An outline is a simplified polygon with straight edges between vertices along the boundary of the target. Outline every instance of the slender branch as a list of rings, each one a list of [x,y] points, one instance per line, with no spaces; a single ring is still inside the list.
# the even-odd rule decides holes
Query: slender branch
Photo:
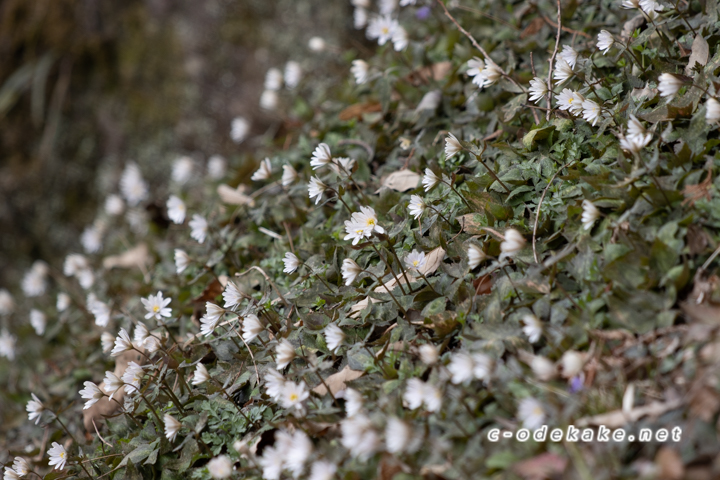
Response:
[[[574,162],[574,160],[567,163],[563,166],[552,176],[543,192],[539,202],[536,210],[533,231],[532,247],[533,249],[534,259],[536,263],[540,263],[539,262],[536,249],[536,236],[541,207],[547,192],[555,178],[563,169],[567,168],[570,164]]]
[[[550,59],[549,64],[549,69],[547,81],[548,90],[547,99],[547,106],[546,121],[549,121],[552,107],[551,101],[552,99],[552,74],[554,61],[556,57],[558,50],[560,39],[562,26],[561,23],[561,7],[560,0],[557,0],[557,31],[556,40],[553,53]]]

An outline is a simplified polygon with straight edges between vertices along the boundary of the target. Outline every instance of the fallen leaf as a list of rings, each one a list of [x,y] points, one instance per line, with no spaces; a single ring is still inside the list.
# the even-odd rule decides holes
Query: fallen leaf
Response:
[[[345,383],[356,379],[364,375],[364,371],[358,371],[350,369],[350,367],[346,365],[341,371],[329,376],[325,379],[325,383],[332,393],[333,396],[339,392],[346,389],[347,387]],[[322,396],[327,395],[327,388],[322,383],[313,389],[314,392]]]
[[[386,177],[382,179],[381,184],[382,187],[386,187],[399,192],[403,192],[417,187],[422,177],[418,174],[407,169],[403,169],[392,173]]]
[[[349,106],[342,110],[339,115],[339,119],[342,121],[347,121],[355,118],[359,120],[366,113],[370,113],[381,112],[382,110],[381,104],[378,102],[367,102],[363,103],[357,103]]]
[[[374,303],[378,303],[380,301],[369,297],[364,298],[366,299],[361,300],[352,306],[350,309],[349,315],[351,318],[357,316],[360,312],[364,310],[369,306],[370,302]]]
[[[255,204],[254,199],[244,193],[246,189],[246,185],[241,185],[236,189],[233,188],[225,184],[222,184],[217,187],[217,192],[223,202],[232,205],[245,205],[254,206]]]
[[[711,420],[720,409],[720,396],[713,389],[706,386],[702,386],[695,391],[690,400],[689,409],[693,417],[697,417],[706,422],[710,422]]]
[[[541,17],[534,17],[520,34],[520,39],[524,39],[537,33],[542,28],[545,23]]]
[[[419,269],[419,270],[423,275],[428,276],[435,272],[439,267],[443,260],[446,252],[441,247],[437,247],[425,256],[426,261],[424,266]],[[398,282],[394,278],[386,282],[384,286],[375,287],[374,291],[378,293],[388,293],[388,291],[392,291],[396,287]],[[399,275],[399,280],[401,284],[406,284],[404,276]],[[409,279],[413,278],[408,274]]]
[[[659,468],[659,474],[657,478],[664,480],[680,480],[684,478],[684,467],[683,462],[679,454],[672,448],[664,446],[658,452],[655,458],[655,462]]]
[[[630,38],[634,31],[638,28],[645,24],[646,20],[642,14],[639,14],[624,23],[621,33],[621,38],[626,39]]]
[[[140,243],[135,247],[121,254],[107,257],[103,261],[103,267],[108,270],[118,267],[121,268],[129,268],[137,266],[142,269],[150,263],[150,259],[147,245],[144,243]]]
[[[475,290],[475,295],[486,295],[491,293],[493,284],[491,275],[485,275],[480,277],[473,280],[473,286]]]
[[[193,302],[200,303],[211,302],[215,302],[217,297],[222,293],[224,289],[222,283],[217,279],[213,279],[206,287],[201,294],[197,297],[193,299]]]
[[[656,401],[644,406],[631,409],[627,413],[621,410],[617,410],[606,413],[588,417],[583,417],[576,422],[580,427],[604,425],[610,429],[622,427],[629,423],[632,423],[646,416],[657,417],[669,411],[681,407],[683,402],[680,400],[672,400],[664,403]]]
[[[709,56],[709,46],[707,42],[701,34],[697,34],[694,39],[692,46],[692,50],[688,62],[688,64],[685,69],[685,74],[690,76],[693,72],[693,67],[695,67],[696,63],[702,66],[706,66]]]
[[[554,478],[563,472],[567,465],[568,460],[558,454],[547,452],[515,464],[512,469],[515,473],[526,480],[542,480]]]

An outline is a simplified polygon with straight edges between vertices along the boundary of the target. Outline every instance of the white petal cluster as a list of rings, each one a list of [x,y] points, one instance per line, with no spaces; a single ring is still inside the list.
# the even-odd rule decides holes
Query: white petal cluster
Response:
[[[469,244],[467,248],[468,260],[468,265],[471,270],[475,269],[478,266],[488,257],[483,250],[477,245],[473,244]]]
[[[577,63],[578,57],[579,55],[577,51],[568,45],[563,45],[563,49],[558,54],[559,58],[563,59],[569,65],[571,69],[574,69]]]
[[[150,295],[146,298],[140,299],[147,312],[144,318],[148,319],[153,318],[157,320],[162,320],[163,317],[168,318],[172,316],[172,309],[166,306],[173,300],[170,298],[163,298],[163,293],[159,290],[156,295]]]
[[[452,133],[448,133],[445,139],[445,149],[446,160],[450,159],[463,150],[463,147],[459,140]]]
[[[389,15],[381,15],[373,18],[369,23],[366,32],[368,39],[374,40],[376,39],[379,45],[383,45],[392,39],[393,35],[398,27],[398,22],[390,17]]]
[[[364,415],[356,415],[341,422],[341,428],[342,436],[341,443],[349,451],[352,456],[357,458],[362,461],[366,460],[376,452],[380,443],[380,439],[369,418]]]
[[[68,455],[66,451],[63,446],[56,442],[53,442],[50,449],[48,450],[49,462],[48,461],[49,466],[54,466],[53,470],[54,469],[60,470],[64,469],[66,464]]]
[[[207,173],[210,178],[214,180],[219,180],[225,175],[227,167],[227,161],[222,156],[218,155],[212,155],[208,160],[207,169]]]
[[[581,220],[584,230],[590,230],[596,220],[600,217],[601,213],[593,203],[585,199],[582,203],[583,211],[581,216]]]
[[[167,439],[171,442],[173,442],[177,436],[178,433],[182,427],[181,422],[176,419],[176,418],[169,414],[165,414],[163,418],[163,422],[165,426],[165,435]]]
[[[324,333],[328,349],[334,353],[337,353],[339,348],[345,340],[345,333],[336,325],[331,323],[325,328]]]
[[[424,267],[426,263],[426,256],[424,252],[414,250],[406,256],[404,261],[406,268],[412,270],[417,271]]]
[[[442,405],[442,395],[439,389],[432,384],[424,382],[417,378],[411,378],[408,381],[403,398],[408,407],[412,410],[414,410],[424,405],[425,409],[430,412],[438,412]]]
[[[174,258],[176,269],[178,275],[182,274],[187,268],[192,261],[188,254],[184,250],[180,249],[175,249],[174,254]]]
[[[430,168],[426,168],[425,173],[422,179],[422,184],[426,193],[433,188],[439,183],[441,182],[441,178],[436,175]]]
[[[22,290],[26,297],[36,297],[44,294],[47,287],[47,283],[46,279],[49,269],[46,263],[40,260],[34,262],[30,269],[26,273],[23,278],[21,285]]]
[[[207,467],[210,474],[212,478],[217,479],[223,479],[227,478],[231,476],[233,471],[233,463],[227,455],[221,455],[216,457],[215,457],[209,461]]]
[[[353,260],[349,258],[343,259],[341,270],[343,279],[345,280],[345,285],[347,286],[351,285],[359,274],[363,272],[363,269]]]
[[[409,212],[416,220],[420,217],[427,207],[427,205],[424,200],[420,196],[416,195],[412,195],[408,208]]]
[[[658,90],[661,97],[672,98],[674,97],[683,85],[683,81],[676,76],[668,73],[664,73],[659,76],[658,83]]]
[[[84,386],[85,388],[79,391],[80,394],[83,399],[87,399],[83,408],[84,409],[88,409],[93,405],[105,395],[95,383],[89,381],[85,381]]]
[[[191,383],[194,385],[200,385],[206,382],[210,379],[210,375],[207,369],[202,363],[197,363]]]
[[[528,397],[521,400],[518,406],[518,419],[522,423],[523,427],[532,430],[536,429],[542,426],[545,422],[546,414],[541,403],[532,397]]]
[[[385,440],[386,450],[390,453],[396,454],[407,453],[413,453],[417,451],[421,445],[422,437],[406,422],[401,420],[396,417],[390,417],[387,422],[385,430]]]
[[[46,315],[42,312],[36,309],[31,309],[29,316],[30,324],[34,329],[37,335],[43,335],[45,330],[46,324]]]
[[[529,100],[538,103],[548,92],[548,88],[546,80],[539,77],[536,77],[530,80],[529,95]]]
[[[265,328],[263,324],[256,315],[252,314],[246,316],[243,320],[242,334],[243,340],[247,343],[249,343],[257,337]]]
[[[558,58],[555,64],[553,72],[553,78],[557,83],[559,85],[567,81],[575,75],[572,68],[567,61],[563,58]]]
[[[505,257],[511,257],[524,248],[527,242],[518,230],[510,228],[505,231],[505,240],[500,244],[501,252],[501,259]]]
[[[345,221],[345,229],[347,234],[344,239],[347,240],[353,239],[353,245],[356,245],[361,239],[370,237],[374,231],[382,235],[386,231],[379,225],[375,211],[372,207],[360,206],[360,212],[355,212],[351,215],[351,219]]]
[[[609,32],[605,30],[600,30],[602,31],[598,34],[597,47],[603,54],[606,54],[615,42],[614,37]]]
[[[28,418],[30,421],[35,420],[35,424],[37,425],[40,419],[42,413],[45,409],[44,405],[34,393],[31,394],[32,399],[27,402],[26,409],[28,413]]]
[[[327,188],[328,188],[326,184],[322,182],[319,178],[315,177],[311,177],[310,181],[308,185],[308,190],[309,198],[311,199],[316,198],[315,205],[319,204],[323,194]]]
[[[286,252],[283,261],[285,266],[282,272],[290,274],[297,270],[297,268],[301,265],[301,261],[294,253],[290,252]]]
[[[175,160],[172,166],[171,178],[173,182],[179,185],[183,185],[189,181],[192,177],[194,167],[192,157],[184,156]]]
[[[257,171],[251,176],[251,180],[256,181],[262,181],[267,180],[271,177],[272,173],[272,166],[269,158],[265,158],[261,163]]]
[[[289,164],[285,164],[283,167],[283,173],[281,178],[281,182],[284,187],[288,187],[296,181],[298,177],[297,171]]]
[[[582,113],[582,102],[585,100],[583,96],[576,92],[566,88],[556,97],[558,109],[568,111],[574,115],[578,115]]]
[[[231,129],[230,136],[233,142],[239,144],[243,142],[247,137],[250,132],[250,122],[246,118],[242,117],[237,117],[232,120],[231,125]]]
[[[448,367],[452,377],[451,378],[452,383],[459,384],[468,382],[473,379],[489,381],[493,364],[492,359],[487,355],[480,353],[471,354],[464,352],[454,354]]]
[[[13,335],[6,329],[4,327],[0,334],[0,356],[4,357],[11,361],[15,359],[15,347],[17,338]]]
[[[198,214],[194,214],[192,218],[189,223],[191,230],[191,237],[199,243],[203,244],[207,236],[208,228],[208,224],[205,218]]]
[[[168,216],[173,223],[178,224],[182,224],[185,220],[187,209],[185,203],[178,197],[172,194],[167,201],[167,208]]]
[[[357,60],[353,60],[352,65],[350,70],[355,80],[356,84],[360,85],[366,83],[369,77],[370,69],[368,63],[359,59],[355,59]]]
[[[128,205],[132,207],[136,206],[141,202],[147,199],[149,193],[147,184],[143,178],[139,168],[136,163],[130,162],[124,170],[120,180],[120,190]]]
[[[523,332],[527,336],[530,343],[534,343],[538,342],[542,334],[542,324],[536,316],[532,314],[527,314],[522,317],[523,325],[524,323]]]
[[[276,360],[277,364],[276,368],[279,370],[283,369],[292,362],[296,355],[295,351],[295,347],[286,339],[282,339],[278,344],[276,348]]]

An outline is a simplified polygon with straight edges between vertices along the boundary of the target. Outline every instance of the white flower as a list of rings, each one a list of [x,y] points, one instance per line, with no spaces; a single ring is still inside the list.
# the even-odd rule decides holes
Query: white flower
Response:
[[[476,379],[482,380],[485,382],[489,381],[492,371],[493,362],[490,357],[481,353],[477,353],[472,355],[473,360],[474,364],[473,373]]]
[[[595,102],[587,99],[582,102],[582,115],[585,120],[591,123],[592,126],[595,126],[598,120],[602,115],[602,107]]]
[[[283,272],[290,274],[294,272],[300,266],[302,262],[296,255],[291,252],[286,252],[283,261],[285,266]]]
[[[53,442],[51,447],[47,453],[49,457],[49,466],[54,466],[54,469],[63,470],[67,461],[67,453],[62,445],[58,444],[57,442]]]
[[[706,113],[705,117],[708,124],[719,122],[720,118],[720,103],[716,99],[711,97],[707,101],[705,105],[706,109]]]
[[[131,394],[140,390],[141,382],[144,375],[144,369],[134,361],[129,362],[127,367],[121,378],[121,379],[125,385],[124,389],[126,393]]]
[[[91,253],[95,253],[99,251],[102,247],[102,230],[94,226],[90,226],[84,230],[81,236],[80,240],[82,245],[86,252]]]
[[[273,90],[264,90],[260,97],[259,103],[260,107],[266,110],[272,111],[277,109],[279,101],[278,93]]]
[[[427,207],[427,205],[421,197],[417,195],[412,195],[411,200],[408,206],[409,213],[416,219],[420,219],[419,218]]]
[[[348,286],[352,284],[356,278],[363,270],[355,261],[349,258],[345,258],[343,262],[341,269],[343,279],[345,280],[345,285]]]
[[[332,162],[332,156],[330,148],[326,143],[320,143],[313,152],[310,163],[314,171],[315,170],[322,167]]]
[[[567,110],[574,114],[579,114],[582,110],[582,103],[585,99],[580,94],[569,89],[565,88],[557,97],[557,101],[558,107],[562,110]]]
[[[163,421],[165,425],[165,435],[167,439],[171,442],[173,442],[182,426],[180,422],[170,414],[164,414]]]
[[[471,270],[475,269],[478,266],[487,258],[487,256],[482,249],[478,246],[474,244],[469,244],[467,248],[468,260],[468,265]]]
[[[239,144],[243,142],[247,137],[250,132],[250,124],[248,120],[243,117],[237,117],[232,120],[231,125],[231,129],[230,136],[234,143]]]
[[[415,5],[417,1],[418,0],[400,0],[400,1],[399,5],[402,6]]]
[[[537,379],[541,381],[548,381],[555,377],[557,370],[554,364],[548,359],[546,357],[533,355],[530,361],[530,366],[533,372]]]
[[[394,31],[391,38],[393,45],[394,50],[399,52],[404,50],[407,48],[409,41],[407,31],[403,27],[398,25]]]
[[[330,169],[339,176],[344,175],[352,175],[352,170],[355,164],[355,160],[351,158],[345,157],[339,157],[333,159],[333,163],[329,165]]]
[[[43,335],[46,325],[46,317],[44,313],[36,309],[32,309],[29,315],[30,319],[30,323],[33,327],[38,335]]]
[[[15,359],[15,351],[16,337],[9,333],[7,329],[3,329],[0,335],[0,356],[3,356],[12,361]]]
[[[180,274],[185,271],[188,266],[191,262],[191,258],[189,256],[184,250],[180,249],[175,249],[174,254],[174,259],[176,267],[177,274]]]
[[[207,167],[208,176],[212,179],[216,180],[220,179],[225,175],[227,162],[222,156],[214,155],[209,158],[208,162]]]
[[[559,85],[563,83],[572,77],[574,73],[571,67],[565,59],[559,58],[556,63],[553,72],[553,79],[557,81]]]
[[[111,401],[115,393],[117,393],[123,385],[123,381],[116,375],[113,372],[107,371],[105,373],[106,375],[103,381],[104,385],[103,390],[107,393],[111,395],[109,397]]]
[[[326,42],[321,38],[316,36],[311,38],[308,42],[308,46],[311,51],[316,52],[321,52],[325,50],[326,46]]]
[[[535,315],[531,314],[525,314],[522,318],[524,325],[523,330],[524,334],[529,338],[530,343],[535,343],[539,340],[542,333],[542,325],[539,319]]]
[[[217,305],[210,302],[206,302],[206,313],[205,317],[209,320],[218,323],[224,314],[225,310]]]
[[[450,159],[463,150],[463,147],[458,139],[452,133],[448,133],[445,139],[445,149],[446,160]]]
[[[114,344],[115,338],[111,333],[107,332],[103,332],[100,339],[103,352],[107,353],[108,352],[112,349]]]
[[[679,78],[674,75],[668,73],[664,73],[659,76],[658,88],[661,97],[674,97],[683,85],[683,81]]]
[[[404,261],[405,265],[408,269],[417,271],[424,267],[426,262],[426,257],[424,252],[414,250],[406,256]]]
[[[268,370],[264,378],[265,382],[266,393],[276,402],[279,402],[286,382],[285,378],[279,373],[274,370]]]
[[[64,311],[70,306],[71,300],[68,294],[62,292],[58,294],[56,304],[56,308],[58,312],[62,312]]]
[[[40,420],[41,415],[45,408],[42,403],[34,393],[31,393],[32,399],[27,402],[26,409],[28,413],[28,418],[31,422],[34,418],[36,426]]]
[[[198,214],[194,214],[192,218],[189,223],[191,230],[191,237],[197,241],[202,244],[205,240],[207,235],[208,229],[208,224],[205,218]]]
[[[224,307],[227,309],[231,308],[240,304],[244,298],[237,285],[232,282],[228,282],[225,289],[223,293],[223,299],[225,303]]]
[[[603,54],[607,53],[614,43],[614,38],[609,32],[605,30],[600,30],[602,31],[598,34],[597,47]]]
[[[422,184],[424,188],[425,192],[427,192],[437,185],[437,184],[441,182],[441,178],[436,175],[430,168],[426,168],[425,173],[422,179]]]
[[[221,455],[211,459],[208,463],[208,471],[214,479],[222,479],[230,477],[232,473],[232,469],[233,465],[231,459],[226,455]]]
[[[243,332],[243,338],[247,344],[249,343],[259,335],[265,328],[256,315],[250,314],[244,318],[242,330]]]
[[[120,190],[127,202],[132,208],[147,198],[148,194],[148,187],[142,176],[139,167],[134,163],[130,161],[124,170],[120,180]]]
[[[466,72],[468,76],[473,77],[479,76],[485,67],[485,63],[477,57],[474,57],[466,63],[468,68],[467,72]]]
[[[356,245],[362,238],[371,236],[373,231],[381,234],[385,232],[384,228],[378,225],[376,213],[373,208],[361,206],[360,208],[361,212],[355,212],[351,215],[351,219],[344,222],[347,235],[343,238],[346,240],[353,239],[353,245]]]
[[[282,86],[283,80],[283,76],[281,71],[277,68],[272,68],[268,69],[266,73],[264,85],[265,90],[270,90],[275,91],[279,90]]]
[[[325,328],[324,333],[327,345],[329,350],[334,353],[337,353],[345,338],[345,335],[342,329],[332,323]]]
[[[542,426],[546,417],[545,412],[541,404],[536,399],[529,397],[521,400],[518,407],[518,418],[522,423],[523,427],[532,430],[536,429]]]
[[[629,117],[627,135],[628,139],[632,139],[631,141],[638,145],[642,145],[641,149],[650,142],[652,138],[652,134],[648,133],[644,127],[640,122],[632,113]]]
[[[433,365],[438,362],[439,356],[439,352],[437,348],[433,344],[427,343],[429,344],[424,344],[419,347],[418,350],[419,355],[422,362],[427,365]]]
[[[13,312],[15,307],[15,303],[11,294],[5,289],[0,289],[0,315],[7,315]]]
[[[70,254],[64,259],[63,269],[63,273],[67,276],[77,275],[78,273],[82,271],[90,268],[89,264],[85,256],[78,254]]]
[[[149,353],[153,353],[160,349],[161,343],[159,339],[153,336],[149,336],[143,341],[142,345]]]
[[[621,7],[627,9],[635,9],[639,8],[639,0],[622,0]]]
[[[568,45],[563,45],[562,51],[558,54],[561,59],[565,60],[572,69],[574,69],[578,58],[578,52]]]
[[[21,476],[11,468],[9,467],[5,467],[5,471],[3,475],[3,480],[20,480]]]
[[[654,0],[640,0],[639,5],[642,11],[646,16],[652,20],[655,20],[658,16],[658,12],[663,11],[664,7],[660,4]]]
[[[95,324],[101,327],[106,327],[109,322],[110,318],[111,311],[109,306],[105,303],[97,299],[93,294],[89,294],[87,302],[87,306],[88,310],[92,313],[95,318]]]
[[[292,89],[296,88],[300,81],[302,77],[302,69],[299,63],[291,60],[286,63],[284,71],[284,80],[287,88]]]
[[[276,355],[277,369],[280,370],[284,369],[296,356],[294,347],[287,339],[283,339],[276,347]]]
[[[334,477],[337,470],[337,466],[329,461],[317,461],[312,464],[309,480],[332,480]]]
[[[488,61],[485,65],[485,68],[477,75],[473,77],[473,83],[477,85],[481,89],[492,85],[496,83],[502,76],[502,71],[498,65],[488,59]]]
[[[511,257],[524,248],[526,242],[523,236],[515,229],[510,228],[505,231],[505,240],[500,244],[501,252],[501,257]]]
[[[265,158],[261,163],[257,171],[252,175],[251,180],[256,181],[262,181],[266,180],[270,178],[272,174],[272,166],[269,158]]]
[[[593,203],[586,199],[582,201],[583,211],[581,217],[581,221],[583,226],[585,230],[590,230],[595,222],[601,215],[600,211],[595,207]]]
[[[193,161],[190,157],[184,156],[175,160],[172,167],[172,172],[171,177],[174,182],[180,185],[187,183],[192,177],[193,173]]]
[[[154,318],[157,320],[162,320],[162,317],[171,317],[172,313],[172,309],[166,306],[173,300],[170,298],[163,298],[162,292],[158,291],[157,295],[153,296],[152,294],[147,297],[147,299],[141,299],[142,303],[148,312],[145,316],[146,319]]]
[[[536,77],[530,80],[530,84],[529,93],[530,93],[529,100],[537,103],[548,93],[548,89],[546,81],[539,77]]]
[[[456,384],[463,383],[472,379],[473,377],[474,362],[472,357],[466,353],[458,353],[453,356],[450,363],[447,367],[452,376],[451,381]]]
[[[584,355],[574,350],[568,350],[563,355],[560,361],[562,372],[562,376],[567,379],[571,379],[582,373],[584,362]]]
[[[187,209],[183,201],[178,197],[172,194],[167,202],[167,207],[168,217],[176,224],[182,224],[185,219]]]
[[[276,437],[284,436],[284,439],[277,439],[278,447],[281,451],[285,452],[286,456],[284,463],[286,468],[292,472],[294,478],[298,478],[303,472],[305,463],[312,453],[313,447],[312,442],[305,432],[298,429],[291,436],[286,432],[281,431]]]
[[[146,339],[149,335],[149,331],[144,323],[138,322],[134,330],[133,338],[133,342],[141,345]]]
[[[18,476],[22,477],[28,474],[31,470],[30,466],[24,458],[20,457],[15,457],[14,460],[12,469]]]
[[[287,187],[294,183],[298,176],[296,171],[290,164],[284,164],[283,167],[283,172],[281,180],[283,187]]]
[[[133,345],[128,333],[124,328],[121,328],[115,340],[115,345],[111,352],[111,356],[115,357],[126,351],[133,349]]]
[[[378,447],[379,439],[377,434],[372,427],[370,419],[364,415],[356,415],[356,416],[346,419],[341,422],[341,427],[342,437],[341,442],[344,447],[349,450],[352,456],[357,458],[362,461],[366,460],[375,453]]]
[[[83,399],[87,399],[87,400],[83,408],[84,410],[89,408],[93,405],[105,395],[99,388],[97,385],[89,381],[85,381],[84,386],[85,388],[79,391],[79,393]]]
[[[377,39],[379,45],[383,45],[392,38],[395,31],[398,27],[398,22],[394,20],[388,15],[383,15],[381,16],[377,16],[371,20],[366,30],[366,34],[369,39]]]
[[[408,382],[403,398],[410,409],[416,409],[424,404],[427,411],[434,412],[440,409],[442,402],[442,398],[440,390],[434,386],[417,378],[411,378]]]
[[[348,418],[355,416],[362,412],[363,408],[363,398],[361,394],[357,391],[351,388],[347,388],[344,392],[344,396],[345,404],[346,414]]]
[[[317,196],[315,204],[319,204],[320,201],[324,192],[327,188],[327,185],[325,184],[316,177],[311,177],[310,181],[308,184],[308,191],[310,200]]]
[[[305,388],[305,383],[285,382],[281,393],[280,402],[279,402],[282,407],[286,409],[296,409],[300,412],[302,409],[302,402],[308,398],[309,394]]]
[[[398,4],[398,0],[378,0],[378,8],[381,14],[385,15],[389,15],[393,13],[396,9]]]
[[[105,211],[108,215],[113,216],[121,215],[124,210],[125,205],[122,199],[118,194],[112,194],[107,197],[104,205]]]
[[[359,30],[365,28],[367,24],[368,20],[368,14],[366,8],[360,7],[355,7],[353,14],[353,22],[354,28]]]
[[[385,442],[387,451],[394,454],[405,452],[414,453],[420,446],[422,439],[414,433],[412,428],[405,422],[395,417],[390,417],[387,422],[385,432]]]
[[[36,261],[28,272],[24,275],[21,286],[26,297],[36,297],[45,293],[47,287],[46,282],[47,268],[38,265],[45,265],[44,262]]]
[[[200,329],[200,333],[205,336],[209,336],[213,333],[219,322],[219,318],[215,319],[211,319],[206,316],[202,316],[200,320],[201,325]]]
[[[262,469],[262,477],[266,480],[279,480],[284,463],[285,456],[285,452],[280,452],[275,446],[264,448],[262,456],[258,458],[259,465]]]

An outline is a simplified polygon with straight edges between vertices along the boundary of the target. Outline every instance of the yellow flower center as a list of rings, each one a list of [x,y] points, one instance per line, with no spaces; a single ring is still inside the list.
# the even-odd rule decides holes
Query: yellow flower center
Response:
[[[383,35],[387,35],[389,32],[389,28],[387,27],[382,27],[381,32],[382,30]]]
[[[65,452],[61,452],[59,455],[60,458],[64,459],[65,457]]]
[[[568,101],[569,104],[572,104],[573,100],[573,99],[571,96]]]
[[[152,307],[153,312],[157,313],[160,309],[161,308],[157,305],[156,305]]]
[[[290,400],[293,402],[297,401],[298,399],[298,395],[296,393],[292,393],[290,396]]]
[[[375,220],[371,218],[367,220],[367,224],[368,226],[373,225],[374,227],[375,223]]]
[[[415,267],[417,267],[419,263],[419,261],[417,260],[415,260],[412,262]]]

